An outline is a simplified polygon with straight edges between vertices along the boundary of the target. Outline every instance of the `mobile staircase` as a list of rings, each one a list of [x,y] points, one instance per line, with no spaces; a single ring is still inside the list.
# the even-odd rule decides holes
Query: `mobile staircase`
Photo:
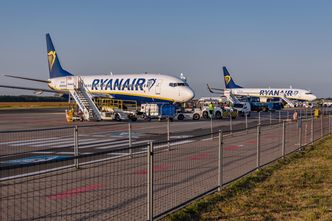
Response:
[[[82,111],[84,120],[89,120],[87,121],[93,120],[100,121],[102,118],[101,113],[95,104],[90,93],[88,91],[81,78],[77,76],[73,76],[67,83],[67,88],[68,88],[71,95],[73,97],[77,104],[80,110]]]
[[[235,96],[230,92],[232,91],[226,90],[224,92],[224,96],[233,104],[242,103],[235,97],[237,96]]]

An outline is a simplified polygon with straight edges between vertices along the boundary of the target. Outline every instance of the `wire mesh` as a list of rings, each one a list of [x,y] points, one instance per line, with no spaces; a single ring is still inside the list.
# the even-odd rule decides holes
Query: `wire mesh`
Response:
[[[76,132],[74,127],[34,130],[15,132],[0,132],[0,205],[1,213],[0,220],[145,220],[147,216],[147,143],[152,139],[154,144],[153,169],[153,216],[158,217],[218,187],[218,130],[224,130],[222,175],[224,184],[237,179],[257,168],[257,124],[261,122],[259,164],[264,165],[280,157],[282,153],[282,121],[286,120],[285,135],[285,146],[286,154],[298,149],[300,144],[304,145],[311,142],[312,132],[311,111],[301,112],[302,120],[301,131],[297,121],[292,121],[292,111],[271,112],[253,113],[246,123],[245,118],[241,116],[234,120],[224,119],[212,121],[212,137],[211,135],[211,120],[169,122],[169,137],[167,121],[145,123],[141,122],[129,122],[97,125],[80,126]],[[322,134],[329,134],[329,115],[314,119],[314,140],[319,139]]]
[[[1,220],[106,220],[144,220],[146,207],[146,173],[144,172],[146,167],[146,159],[145,155],[135,155],[135,157],[125,157],[82,166],[78,169],[72,168],[68,169],[35,176],[18,178],[1,182],[0,190],[1,194]],[[50,162],[37,165],[39,169],[43,169],[54,162]],[[79,157],[93,161],[96,155]],[[29,167],[23,167],[22,169],[29,173]],[[9,168],[5,173],[12,173]],[[125,154],[128,150],[122,150]],[[112,152],[103,154],[114,154]]]
[[[282,149],[282,135],[283,131],[282,129],[282,125],[278,124],[271,127],[263,127],[261,128],[260,149],[260,161],[261,165],[264,165],[281,157],[282,152],[281,147]]]
[[[228,136],[224,137],[223,152],[223,177],[224,183],[228,183],[245,174],[251,171],[256,168],[256,163],[257,137],[256,128],[248,130],[248,133],[239,133],[232,136]]]
[[[162,214],[204,193],[205,193],[218,186],[218,171],[218,138],[212,139],[208,136],[202,136],[187,140],[175,142],[170,144],[171,150],[167,150],[164,143],[158,143],[154,144],[154,178],[153,182],[154,206],[154,214]]]

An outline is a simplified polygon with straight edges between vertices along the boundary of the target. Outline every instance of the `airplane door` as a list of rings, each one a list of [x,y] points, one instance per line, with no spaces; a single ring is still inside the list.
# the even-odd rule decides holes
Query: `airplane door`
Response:
[[[78,84],[78,77],[76,76],[68,76],[70,77],[66,77],[66,81],[67,87],[68,90],[72,90],[76,88]]]
[[[155,88],[155,93],[159,95],[161,92],[161,90],[162,80],[158,80],[158,81]]]

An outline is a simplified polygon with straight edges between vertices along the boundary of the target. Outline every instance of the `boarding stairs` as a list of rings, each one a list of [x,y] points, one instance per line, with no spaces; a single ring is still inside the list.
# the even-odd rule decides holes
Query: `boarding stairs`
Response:
[[[233,104],[242,103],[236,98],[237,97],[230,92],[232,91],[227,90],[224,91],[224,96]]]
[[[292,101],[285,97],[282,97],[282,98],[289,106],[290,107],[295,107],[295,105]]]
[[[71,79],[67,80],[67,88],[68,88],[71,95],[74,99],[78,105],[80,110],[82,111],[84,120],[96,120],[98,121],[102,119],[101,114],[99,110],[92,99],[92,96],[88,91],[82,80],[79,76],[72,76]]]

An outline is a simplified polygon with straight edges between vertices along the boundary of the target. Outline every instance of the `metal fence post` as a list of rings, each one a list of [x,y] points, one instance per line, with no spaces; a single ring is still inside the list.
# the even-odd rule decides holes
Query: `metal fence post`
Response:
[[[285,121],[283,121],[282,126],[282,157],[284,160],[285,156],[285,147],[286,141],[285,143],[286,139],[286,125]]]
[[[247,134],[248,132],[248,114],[245,114],[245,127]]]
[[[328,115],[329,121],[329,135],[331,135],[331,115],[330,114]]]
[[[168,151],[170,151],[170,120],[171,119],[167,118],[167,143]]]
[[[301,150],[302,144],[302,119],[300,116],[298,119],[298,122],[299,120],[298,124],[299,138],[298,136],[299,140],[299,147]]]
[[[74,160],[74,164],[77,170],[78,168],[79,170],[79,162],[78,155],[79,157],[78,142],[78,127],[79,126],[75,125],[74,130],[74,156],[75,156]]]
[[[321,113],[321,138],[322,138],[324,134],[323,127],[323,116]]]
[[[259,169],[260,167],[260,143],[261,127],[259,123],[257,126],[257,162],[256,166],[257,168],[255,169]]]
[[[229,115],[230,120],[229,124],[230,122],[230,134],[232,134],[233,127],[232,122],[232,116],[230,111],[230,117]]]
[[[147,159],[147,200],[147,220],[152,221],[153,219],[153,143],[151,140],[148,144]]]
[[[272,123],[272,112],[270,110],[270,126]]]
[[[279,110],[279,123],[281,123],[281,110]]]
[[[131,158],[132,156],[132,139],[131,128],[131,124],[129,121],[128,126],[128,135],[129,149],[129,154]]]
[[[218,153],[219,151],[218,160],[219,163],[218,168],[218,190],[220,191],[222,189],[223,181],[223,135],[221,130],[219,130],[219,143],[218,147],[219,147]]]
[[[315,116],[311,115],[311,143],[314,143],[314,117]]]
[[[213,118],[211,115],[210,120],[210,128],[211,138],[213,141]]]

